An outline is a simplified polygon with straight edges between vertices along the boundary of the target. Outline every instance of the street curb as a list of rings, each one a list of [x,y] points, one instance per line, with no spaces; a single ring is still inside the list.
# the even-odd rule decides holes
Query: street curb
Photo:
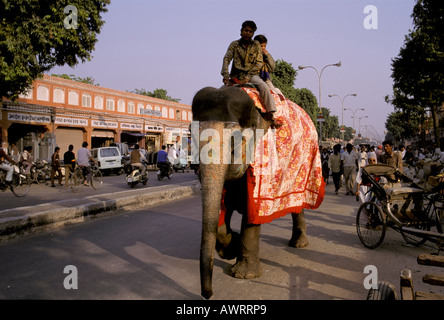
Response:
[[[193,181],[192,183],[184,183],[176,185],[172,185],[156,187],[135,191],[133,195],[128,196],[117,193],[88,197],[79,203],[70,206],[66,200],[66,206],[53,207],[45,209],[44,206],[42,211],[26,213],[26,211],[34,211],[39,209],[39,206],[31,207],[16,208],[15,210],[23,209],[24,214],[19,216],[14,216],[0,219],[0,242],[1,242],[27,234],[66,226],[87,221],[92,219],[142,208],[146,208],[168,202],[183,199],[200,193],[200,182]],[[62,201],[56,204],[62,204]]]

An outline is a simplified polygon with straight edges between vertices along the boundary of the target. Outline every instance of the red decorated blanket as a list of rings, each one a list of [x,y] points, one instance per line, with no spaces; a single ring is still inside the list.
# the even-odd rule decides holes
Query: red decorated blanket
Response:
[[[261,224],[270,222],[275,219],[292,212],[299,213],[303,208],[312,209],[319,207],[323,200],[325,184],[322,175],[322,170],[316,129],[310,117],[303,109],[293,102],[287,99],[282,99],[277,95],[273,94],[276,103],[277,111],[274,116],[284,124],[277,129],[268,131],[256,145],[254,163],[250,165],[247,171],[247,183],[248,197],[247,201],[248,215],[248,222],[254,224]],[[256,89],[248,88],[242,88],[254,101],[256,106],[261,112],[265,112],[262,102]],[[224,209],[223,205],[219,224],[223,224]]]

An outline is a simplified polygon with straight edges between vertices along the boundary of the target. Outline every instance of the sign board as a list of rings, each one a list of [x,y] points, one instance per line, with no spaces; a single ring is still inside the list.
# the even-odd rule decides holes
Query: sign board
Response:
[[[161,117],[162,114],[161,111],[157,110],[144,109],[140,109],[140,114],[145,115],[152,116]]]

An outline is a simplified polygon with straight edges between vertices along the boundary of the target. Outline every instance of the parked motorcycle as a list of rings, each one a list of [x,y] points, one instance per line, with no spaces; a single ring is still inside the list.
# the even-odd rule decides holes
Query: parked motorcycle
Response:
[[[38,160],[33,163],[33,165],[31,169],[31,177],[34,182],[41,183],[45,183],[47,179],[49,179],[51,175],[51,168],[48,162],[44,160]]]
[[[160,182],[164,177],[166,177],[169,179],[171,179],[173,172],[173,170],[170,164],[168,163],[162,163],[160,166],[160,167],[157,172],[157,177]]]
[[[144,185],[146,185],[148,181],[148,170],[145,171],[145,174],[142,175],[142,173],[139,167],[131,165],[131,163],[126,163],[124,166],[124,171],[126,175],[125,179],[130,187],[133,188],[139,183],[141,183]],[[141,163],[146,166],[146,163]]]

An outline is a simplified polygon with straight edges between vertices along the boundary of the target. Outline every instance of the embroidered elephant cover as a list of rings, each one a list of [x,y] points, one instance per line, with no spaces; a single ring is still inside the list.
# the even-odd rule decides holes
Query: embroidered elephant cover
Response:
[[[276,130],[268,130],[261,140],[256,142],[254,161],[247,170],[248,212],[248,223],[261,224],[270,222],[275,219],[292,212],[299,213],[303,208],[314,209],[320,206],[324,197],[325,185],[322,174],[322,168],[318,143],[318,136],[313,122],[307,113],[295,103],[287,99],[282,99],[277,95],[273,93],[275,99],[277,110],[274,116],[284,124]],[[257,90],[252,88],[241,88],[254,100],[256,107],[262,112],[266,112]],[[223,223],[222,216],[220,222]]]

